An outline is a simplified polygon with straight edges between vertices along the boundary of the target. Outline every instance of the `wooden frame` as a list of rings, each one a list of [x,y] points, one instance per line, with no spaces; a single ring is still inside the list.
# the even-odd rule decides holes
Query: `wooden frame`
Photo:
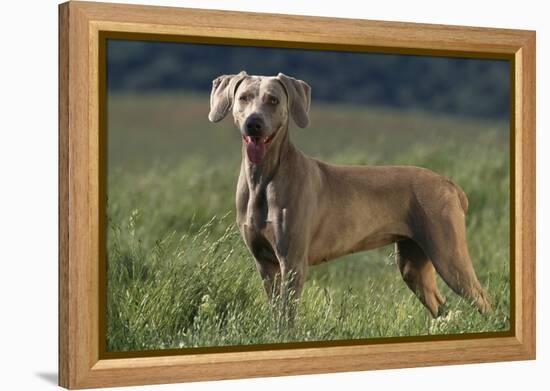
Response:
[[[535,359],[535,32],[527,31],[310,17],[80,2],[69,2],[59,6],[59,384],[68,388],[82,388],[299,374],[528,359]],[[132,358],[103,358],[99,349],[100,333],[98,325],[101,318],[99,292],[101,241],[99,234],[102,218],[98,212],[101,200],[100,124],[99,87],[100,70],[98,59],[101,33],[106,31],[131,33],[160,34],[167,36],[192,36],[207,43],[229,38],[256,43],[269,42],[271,46],[358,48],[384,52],[506,58],[514,65],[511,81],[513,141],[515,170],[511,186],[514,193],[512,248],[514,256],[512,301],[515,318],[513,330],[505,337],[389,343],[179,355]]]

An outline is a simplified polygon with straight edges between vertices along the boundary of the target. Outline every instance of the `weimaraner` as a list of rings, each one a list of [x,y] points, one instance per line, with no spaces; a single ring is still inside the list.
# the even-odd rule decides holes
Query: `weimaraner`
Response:
[[[434,317],[438,316],[440,308],[444,301],[436,286],[435,270],[457,294],[473,302],[482,314],[490,311],[490,303],[476,276],[468,252],[464,220],[468,204],[466,194],[450,180],[427,169],[413,166],[341,166],[329,164],[304,155],[289,141],[289,117],[302,129],[308,126],[311,89],[307,83],[280,73],[276,76],[250,76],[243,71],[235,75],[222,75],[214,80],[210,100],[209,120],[217,123],[231,111],[242,138],[242,160],[236,195],[237,222],[242,236],[254,258],[268,295],[286,298],[294,296],[296,300],[300,297],[308,267],[352,253],[376,248],[395,242],[399,268],[405,282]]]

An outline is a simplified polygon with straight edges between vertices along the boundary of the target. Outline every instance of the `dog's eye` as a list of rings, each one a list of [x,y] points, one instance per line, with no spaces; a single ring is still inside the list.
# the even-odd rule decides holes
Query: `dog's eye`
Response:
[[[271,103],[269,104],[276,105],[280,102],[279,101],[276,97],[271,97],[269,101]]]
[[[246,102],[248,100],[248,96],[246,95],[241,95],[239,98],[240,101],[242,102]]]

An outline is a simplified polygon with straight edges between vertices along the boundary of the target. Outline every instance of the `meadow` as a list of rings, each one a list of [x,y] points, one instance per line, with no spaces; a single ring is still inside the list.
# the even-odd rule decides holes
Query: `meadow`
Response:
[[[487,332],[508,330],[510,326],[509,245],[509,174],[508,125],[506,121],[473,119],[383,108],[333,105],[312,102],[311,127],[303,130],[291,125],[291,140],[307,154],[333,163],[350,164],[407,164],[427,167],[450,178],[464,189],[470,201],[466,218],[469,250],[479,279],[491,297],[494,312],[485,316],[480,314],[466,301],[455,294],[438,278],[438,285],[446,300],[446,315],[434,320],[402,280],[395,261],[393,246],[356,254],[310,268],[294,326],[285,327],[276,322],[265,295],[252,258],[239,235],[235,222],[234,199],[240,161],[240,137],[229,118],[217,125],[207,122],[208,95],[142,94],[108,95],[107,297],[107,351],[121,351],[346,339]]]

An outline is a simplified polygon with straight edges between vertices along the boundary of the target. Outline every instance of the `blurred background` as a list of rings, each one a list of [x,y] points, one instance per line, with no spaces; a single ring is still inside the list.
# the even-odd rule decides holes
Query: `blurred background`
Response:
[[[107,44],[108,254],[108,350],[136,350],[196,346],[208,346],[493,331],[509,328],[509,61],[402,55],[116,40],[109,39]],[[449,314],[444,320],[433,320],[403,282],[396,267],[393,246],[358,254],[311,268],[295,328],[281,331],[273,323],[254,264],[235,228],[234,197],[239,168],[241,139],[230,117],[217,124],[208,123],[209,95],[213,79],[222,74],[233,74],[243,70],[252,75],[276,75],[279,71],[307,82],[312,86],[311,126],[304,130],[290,124],[290,139],[305,153],[328,162],[344,164],[406,164],[427,167],[456,181],[468,195],[470,206],[466,218],[469,248],[477,274],[493,301],[494,313],[484,318],[438,280],[439,286],[448,300]]]
[[[477,117],[504,118],[508,115],[509,77],[508,61],[364,53],[269,48],[110,40],[108,47],[109,68],[108,79],[108,88],[110,92],[123,91],[139,92],[162,91],[209,93],[212,79],[221,74],[230,74],[245,70],[252,75],[275,75],[280,71],[305,80],[313,86],[313,99],[322,102],[382,106],[397,108],[417,109]]]
[[[282,72],[308,82],[312,87],[312,130],[296,131],[297,142],[309,153],[329,153],[316,139],[332,138],[328,145],[335,150],[345,148],[358,131],[368,133],[358,141],[370,144],[380,137],[391,141],[391,146],[385,145],[384,149],[392,152],[420,141],[415,131],[421,129],[428,138],[471,137],[468,119],[507,122],[509,113],[509,61],[419,56],[212,45],[203,45],[139,41],[109,40],[108,49],[107,84],[110,102],[109,120],[113,127],[119,129],[133,128],[134,140],[129,141],[122,131],[120,140],[115,133],[110,141],[114,151],[109,161],[115,165],[126,161],[140,165],[133,157],[136,153],[141,162],[156,160],[168,161],[182,154],[207,153],[218,159],[238,150],[239,137],[225,131],[227,126],[215,127],[205,122],[209,107],[208,97],[213,79],[222,74],[230,74],[245,70],[252,75],[275,75]],[[437,123],[446,119],[445,114],[466,122],[460,132],[445,132],[446,125]],[[339,105],[344,111],[332,111],[327,117],[325,108]],[[232,151],[216,151],[217,147],[232,147]],[[306,134],[307,143],[301,143],[301,137],[310,131],[316,134]],[[345,113],[346,108],[358,108],[353,114]],[[193,130],[206,129],[195,137]],[[368,116],[375,113],[385,118]],[[397,131],[399,138],[391,137]],[[182,143],[173,142],[182,138]],[[508,136],[502,132],[503,140]]]

